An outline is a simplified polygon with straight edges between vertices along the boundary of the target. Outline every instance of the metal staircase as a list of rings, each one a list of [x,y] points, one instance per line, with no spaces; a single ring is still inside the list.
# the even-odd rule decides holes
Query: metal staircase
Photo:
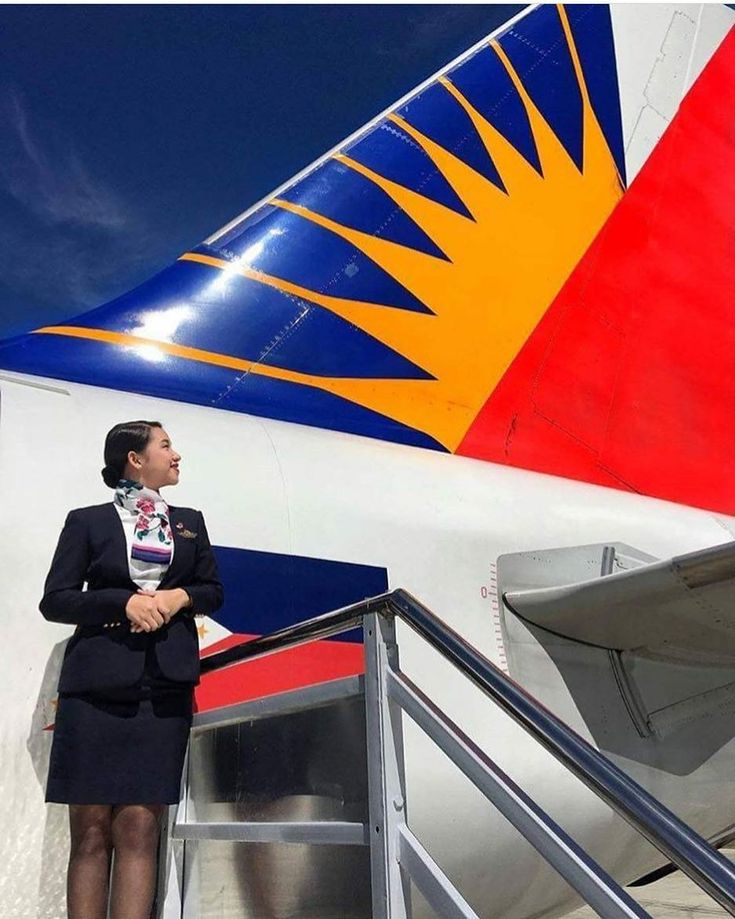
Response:
[[[203,659],[203,672],[281,652],[362,626],[366,673],[196,715],[181,799],[163,839],[158,905],[160,919],[187,919],[202,916],[192,863],[198,847],[206,841],[225,841],[238,846],[249,843],[286,843],[348,852],[360,847],[355,865],[363,865],[369,886],[367,914],[380,919],[411,919],[411,881],[439,917],[474,917],[478,916],[407,826],[402,717],[410,717],[558,873],[603,918],[649,916],[580,846],[482,751],[400,668],[394,621],[399,617],[663,854],[731,914],[735,916],[735,870],[730,862],[620,769],[511,680],[479,652],[408,593],[400,589],[295,625]],[[218,741],[246,743],[259,723],[284,725],[291,736],[316,736],[313,720],[300,729],[295,719],[333,711],[365,733],[358,753],[366,759],[366,775],[355,761],[349,770],[356,787],[366,786],[365,806],[345,804],[345,813],[310,814],[311,796],[292,796],[308,819],[272,819],[267,807],[251,820],[239,804],[222,821],[202,790],[204,768],[193,763],[200,737]],[[265,919],[265,908],[254,906],[242,914]],[[258,809],[257,795],[250,795],[250,809]],[[268,884],[255,865],[253,877]]]

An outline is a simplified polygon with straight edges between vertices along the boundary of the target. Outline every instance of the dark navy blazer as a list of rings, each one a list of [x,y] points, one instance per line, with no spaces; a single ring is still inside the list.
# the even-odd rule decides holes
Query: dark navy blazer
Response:
[[[151,644],[161,672],[170,680],[191,684],[199,682],[199,658],[197,633],[193,614],[211,614],[223,604],[223,590],[202,514],[198,510],[169,506],[170,522],[174,540],[173,560],[157,589],[185,588],[192,600],[193,607],[182,610],[168,623],[152,633],[132,633],[125,611],[129,597],[138,590],[129,573],[127,545],[123,525],[114,504],[109,503],[73,510],[68,514],[47,577],[40,609],[46,619],[78,626],[66,649],[59,684],[59,692],[83,692],[132,687],[140,680],[144,669],[146,650]],[[108,627],[108,623],[119,623],[120,627]]]

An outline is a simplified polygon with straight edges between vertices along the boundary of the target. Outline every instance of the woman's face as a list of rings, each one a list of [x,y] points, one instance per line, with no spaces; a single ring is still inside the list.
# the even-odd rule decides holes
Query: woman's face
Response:
[[[179,463],[182,457],[173,449],[170,438],[165,429],[153,427],[146,449],[141,453],[131,451],[128,455],[128,463],[134,472],[134,477],[145,486],[157,491],[164,486],[177,484],[179,480]]]

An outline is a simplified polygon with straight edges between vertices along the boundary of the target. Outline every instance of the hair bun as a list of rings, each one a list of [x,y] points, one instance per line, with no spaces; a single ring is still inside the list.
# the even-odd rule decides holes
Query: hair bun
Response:
[[[102,478],[107,486],[111,488],[115,488],[120,478],[120,475],[118,471],[110,465],[106,465],[101,471]]]
[[[123,478],[126,470],[130,451],[142,452],[146,450],[150,440],[152,428],[162,428],[161,423],[157,421],[147,421],[139,420],[116,424],[106,435],[104,449],[104,457],[105,467],[100,471],[106,485],[113,489],[117,487],[118,482]]]

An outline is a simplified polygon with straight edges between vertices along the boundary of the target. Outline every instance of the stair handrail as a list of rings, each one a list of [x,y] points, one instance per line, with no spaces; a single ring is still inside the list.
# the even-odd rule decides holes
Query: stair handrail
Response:
[[[262,657],[346,631],[360,625],[364,616],[371,613],[399,617],[459,670],[600,798],[604,801],[729,913],[735,917],[735,867],[682,820],[501,670],[406,590],[399,588],[250,640],[202,658],[201,671],[206,673],[243,661]]]

